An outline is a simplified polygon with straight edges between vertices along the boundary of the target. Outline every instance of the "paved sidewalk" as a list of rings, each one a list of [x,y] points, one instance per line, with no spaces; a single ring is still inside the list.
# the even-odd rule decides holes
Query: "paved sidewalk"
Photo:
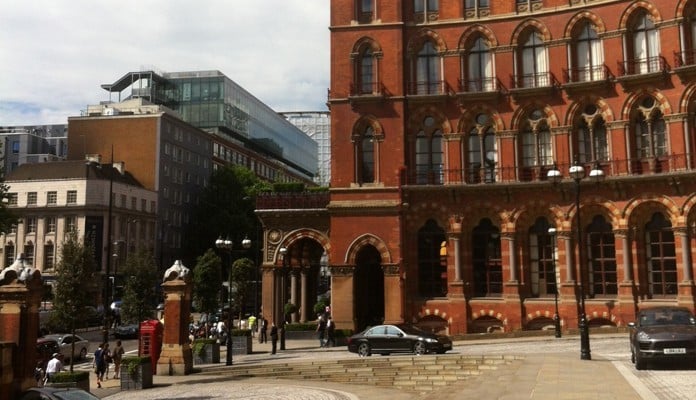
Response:
[[[452,384],[445,389],[429,393],[418,393],[390,388],[362,385],[339,384],[327,382],[251,378],[247,379],[196,373],[186,376],[154,376],[154,388],[138,391],[120,392],[120,381],[111,379],[105,382],[102,389],[96,389],[94,379],[92,391],[96,396],[110,400],[218,398],[223,399],[291,399],[336,400],[380,399],[391,400],[452,400],[465,398],[509,400],[528,399],[586,400],[591,399],[623,400],[652,399],[652,393],[643,392],[644,388],[639,382],[628,382],[611,361],[596,357],[592,361],[580,360],[577,354],[560,354],[526,355],[525,359],[500,369],[488,371],[477,377]],[[357,357],[342,347],[323,349],[318,348],[316,341],[287,341],[287,350],[270,355],[270,344],[261,344],[254,342],[254,354],[234,357],[234,364],[283,362],[315,359]],[[457,352],[457,346],[475,345],[471,342],[456,342],[453,352]],[[206,369],[213,366],[196,366],[196,368]],[[221,361],[224,366],[224,350]]]

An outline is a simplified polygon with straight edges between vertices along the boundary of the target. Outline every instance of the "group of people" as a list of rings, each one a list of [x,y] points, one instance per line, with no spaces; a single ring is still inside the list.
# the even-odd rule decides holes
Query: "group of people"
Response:
[[[53,353],[50,360],[46,363],[45,370],[40,361],[35,368],[34,376],[38,387],[42,386],[49,382],[52,382],[53,377],[55,374],[64,370],[63,359],[63,355],[60,353]]]
[[[120,340],[118,340],[112,352],[109,348],[109,343],[102,343],[95,352],[93,365],[95,373],[97,377],[97,387],[100,388],[103,381],[108,378],[110,364],[114,363],[114,372],[113,379],[120,379],[120,367],[123,355],[124,355],[125,351]]]

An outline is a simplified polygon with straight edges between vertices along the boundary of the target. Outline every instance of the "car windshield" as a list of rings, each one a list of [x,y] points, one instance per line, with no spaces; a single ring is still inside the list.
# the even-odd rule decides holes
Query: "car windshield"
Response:
[[[78,390],[69,390],[62,392],[54,392],[53,395],[57,398],[63,400],[94,400],[98,398],[85,391],[81,390],[77,391]]]
[[[655,311],[648,311],[643,313],[640,318],[641,325],[644,326],[671,325],[695,325],[696,321],[691,313],[685,310],[657,310]]]

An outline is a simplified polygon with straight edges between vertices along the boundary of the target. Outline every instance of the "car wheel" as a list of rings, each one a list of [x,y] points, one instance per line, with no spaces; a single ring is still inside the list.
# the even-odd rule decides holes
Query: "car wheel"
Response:
[[[419,341],[415,343],[413,349],[413,353],[418,356],[426,353],[426,347],[424,343],[420,341]]]
[[[647,367],[647,360],[644,359],[640,354],[641,353],[637,353],[635,356],[635,368],[638,370],[645,370]]]
[[[360,343],[358,347],[358,355],[362,357],[366,357],[371,355],[371,351],[370,346],[368,343]]]
[[[86,358],[87,354],[87,350],[86,348],[82,348],[80,351],[79,358],[80,360],[84,360]]]

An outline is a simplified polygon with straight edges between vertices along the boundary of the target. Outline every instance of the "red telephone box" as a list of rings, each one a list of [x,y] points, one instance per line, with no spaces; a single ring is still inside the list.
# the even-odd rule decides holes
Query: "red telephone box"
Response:
[[[150,356],[151,360],[153,374],[155,374],[158,360],[161,352],[163,336],[163,326],[161,322],[157,320],[147,320],[140,323],[139,347],[139,356]]]

